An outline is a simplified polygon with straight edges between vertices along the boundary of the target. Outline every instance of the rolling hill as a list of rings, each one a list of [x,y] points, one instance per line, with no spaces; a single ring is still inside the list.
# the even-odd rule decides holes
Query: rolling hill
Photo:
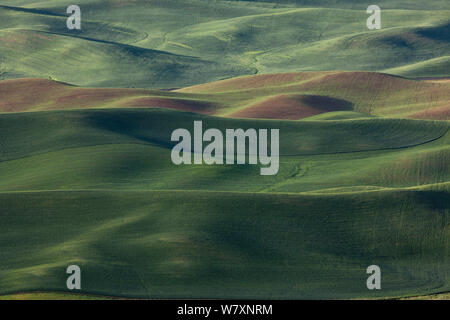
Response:
[[[450,291],[450,68],[449,51],[450,4],[445,0],[380,0],[383,29],[370,31],[366,28],[367,3],[361,0],[263,0],[259,1],[219,0],[77,0],[82,12],[82,31],[66,29],[68,0],[3,0],[0,6],[0,299],[112,299],[120,298],[255,299],[334,299],[447,298]],[[199,119],[205,128],[280,129],[279,174],[260,176],[260,165],[175,165],[171,160],[171,133],[179,128],[191,129]],[[82,271],[82,290],[68,292],[66,266],[78,264]],[[367,290],[367,266],[374,264],[381,266],[383,290]]]
[[[49,78],[81,86],[100,87],[174,88],[209,82],[241,75],[326,70],[377,71],[412,77],[448,76],[450,72],[448,57],[450,46],[448,40],[450,21],[450,5],[445,1],[437,0],[427,1],[426,6],[420,1],[381,1],[383,28],[374,32],[366,28],[366,3],[359,1],[293,1],[281,2],[215,1],[206,5],[207,1],[157,0],[116,1],[94,0],[77,1],[82,10],[82,29],[73,31],[66,29],[66,9],[70,1],[29,1],[3,1],[0,12],[0,79],[23,78]]]
[[[85,273],[83,292],[115,296],[153,298],[157,297],[328,298],[392,297],[430,294],[449,290],[448,275],[449,134],[447,121],[380,119],[304,121],[231,119],[160,109],[106,109],[0,114],[0,134],[2,138],[0,200],[3,209],[0,242],[15,244],[1,249],[1,293],[42,290],[65,291],[64,266],[72,263],[81,265]],[[260,176],[256,166],[174,166],[170,160],[170,133],[174,128],[191,126],[194,119],[202,119],[205,125],[220,128],[239,127],[280,128],[280,173],[275,176]],[[365,288],[365,267],[376,262],[382,266],[385,286],[382,292],[372,293]]]
[[[307,72],[246,76],[193,86],[173,91],[137,89],[82,88],[50,80],[36,79],[15,79],[0,82],[0,93],[3,98],[0,102],[0,112],[12,112],[100,108],[164,108],[210,115],[240,118],[286,119],[297,120],[328,112],[346,112],[350,118],[357,112],[364,116],[382,116],[400,118],[449,120],[450,82],[444,81],[413,80],[380,73],[362,72],[330,72]]]

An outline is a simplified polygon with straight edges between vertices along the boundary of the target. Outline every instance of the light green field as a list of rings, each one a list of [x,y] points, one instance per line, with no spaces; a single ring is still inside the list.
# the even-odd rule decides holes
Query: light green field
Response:
[[[81,0],[76,3],[82,8],[82,31],[71,31],[66,28],[66,7],[73,3],[66,0],[30,1],[3,1],[0,10],[0,79],[31,77],[38,78],[49,78],[84,86],[107,87],[167,88],[182,87],[245,74],[321,70],[348,70],[387,71],[396,75],[419,76],[448,76],[450,72],[448,35],[450,22],[450,4],[440,0],[420,1],[382,1],[378,3],[382,9],[382,30],[371,31],[366,28],[367,3],[359,1],[323,1],[319,2],[303,1],[284,3],[230,1],[180,0],[125,1]]]

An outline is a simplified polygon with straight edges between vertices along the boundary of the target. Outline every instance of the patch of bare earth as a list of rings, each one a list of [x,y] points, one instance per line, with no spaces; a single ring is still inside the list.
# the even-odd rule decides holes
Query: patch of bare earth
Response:
[[[450,120],[450,104],[446,105],[432,108],[418,112],[415,113],[409,116],[410,118],[419,119],[441,120]]]
[[[327,112],[348,110],[352,110],[352,105],[350,102],[325,96],[309,95],[277,95],[255,103],[241,110],[235,112],[229,115],[230,117],[239,118],[254,118],[277,119],[283,119],[296,120]]]

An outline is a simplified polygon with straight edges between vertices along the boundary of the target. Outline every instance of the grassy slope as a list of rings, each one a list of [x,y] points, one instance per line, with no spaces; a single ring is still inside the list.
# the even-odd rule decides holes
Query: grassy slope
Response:
[[[437,82],[412,80],[377,73],[361,72],[305,72],[299,73],[274,74],[241,77],[184,88],[176,91],[169,91],[134,89],[96,89],[80,88],[46,80],[30,79],[9,80],[0,82],[0,93],[3,98],[0,102],[0,112],[34,111],[60,109],[110,108],[125,107],[156,107],[174,109],[204,114],[246,118],[284,118],[295,120],[326,112],[344,110],[358,112],[363,116],[373,115],[395,117],[410,117],[420,119],[449,119],[450,81]],[[355,115],[348,112],[345,117],[351,117]]]
[[[437,77],[441,76],[443,77],[448,76],[448,66],[450,62],[450,56],[441,57],[432,59],[421,62],[411,64],[391,69],[383,70],[387,73],[395,74],[399,74],[408,77],[408,76],[425,77],[432,75]]]
[[[83,267],[83,292],[107,295],[142,297],[239,297],[328,298],[420,295],[448,290],[448,165],[448,124],[444,122],[384,119],[372,119],[345,121],[310,121],[306,122],[226,119],[164,110],[118,110],[64,111],[0,115],[2,143],[0,202],[3,209],[0,243],[15,243],[1,249],[2,293],[35,290],[64,290],[66,265],[76,263]],[[168,138],[172,129],[191,126],[194,119],[203,119],[205,127],[281,127],[281,155],[281,173],[274,177],[261,177],[256,166],[176,166],[171,164]],[[373,263],[381,264],[383,271],[384,286],[381,292],[368,292],[365,286],[365,267]]]
[[[245,74],[311,70],[387,70],[396,74],[412,76],[445,76],[449,74],[448,52],[450,47],[445,37],[448,33],[450,7],[441,1],[428,1],[426,8],[418,1],[391,3],[383,12],[383,30],[369,32],[365,25],[367,15],[362,4],[350,6],[345,3],[323,2],[317,5],[301,3],[287,5],[271,3],[218,1],[207,5],[202,1],[159,0],[155,1],[79,1],[83,15],[82,31],[68,31],[65,25],[65,9],[71,1],[38,1],[6,2],[7,7],[0,7],[0,38],[2,42],[0,49],[0,77],[4,79],[23,77],[51,78],[79,85],[90,86],[165,88],[180,87]]]
[[[114,192],[108,191],[13,193],[0,194],[0,201],[9,208],[3,216],[2,241],[14,241],[15,246],[2,249],[2,270],[1,287],[11,291],[38,290],[65,290],[65,266],[78,263],[84,270],[83,292],[142,297],[217,297],[327,298],[421,295],[449,290],[448,275],[448,231],[444,227],[448,222],[448,191],[390,191],[330,196],[244,193],[227,193],[175,191],[159,192]],[[365,268],[375,262],[383,268],[384,286],[383,291],[369,292],[365,286]],[[15,231],[19,228],[28,235],[19,238]]]
[[[46,80],[9,80],[0,83],[0,111],[5,112],[127,107],[131,109],[54,111],[0,114],[0,294],[33,291],[64,292],[68,264],[81,265],[83,282],[82,299],[91,294],[149,298],[365,298],[419,296],[449,291],[449,143],[448,122],[378,118],[374,116],[448,119],[449,82],[416,81],[369,72],[310,72],[242,77],[173,91],[109,89],[86,89]],[[359,1],[304,1],[262,2],[218,1],[211,5],[199,0],[109,1],[79,0],[83,14],[83,32],[69,32],[65,27],[65,9],[71,1],[5,1],[1,4],[18,7],[0,7],[0,79],[27,77],[49,78],[85,86],[168,88],[192,85],[246,74],[303,70],[378,70],[411,77],[448,76],[448,1],[381,1],[383,30],[370,32],[365,28],[366,4]],[[281,128],[281,166],[278,176],[259,176],[259,166],[174,166],[170,160],[170,132],[177,127],[189,128],[201,118],[206,128]],[[283,105],[280,115],[290,111],[294,120],[324,108],[333,101],[340,105],[339,111],[316,115],[305,121],[231,119],[207,116],[267,117],[272,105]],[[371,264],[381,265],[383,291],[367,291],[365,268]],[[192,111],[196,114],[156,109],[132,109],[134,107],[160,107]],[[36,298],[62,297],[57,293],[39,293]]]
[[[169,88],[183,86],[198,82],[200,78],[213,80],[218,78],[232,76],[236,74],[251,72],[244,68],[242,72],[235,72],[231,69],[210,61],[205,61],[195,57],[182,56],[154,50],[112,43],[106,43],[93,40],[86,40],[73,37],[19,29],[15,30],[0,31],[1,42],[7,45],[1,47],[2,63],[2,78],[32,77],[47,78],[66,81],[86,86],[113,87],[154,87]],[[89,61],[89,65],[79,66],[83,61]]]

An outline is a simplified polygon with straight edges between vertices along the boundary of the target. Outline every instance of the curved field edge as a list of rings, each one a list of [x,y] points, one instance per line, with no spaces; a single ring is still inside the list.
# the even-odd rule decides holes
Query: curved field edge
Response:
[[[226,128],[241,128],[245,130],[251,128],[280,129],[280,155],[293,156],[331,154],[409,148],[441,139],[448,131],[449,123],[444,121],[394,119],[379,118],[337,121],[297,121],[238,119],[215,117],[161,109],[92,109],[88,110],[54,111],[30,113],[17,113],[0,115],[0,133],[3,137],[0,161],[17,159],[25,156],[68,148],[106,144],[134,143],[152,145],[170,149],[177,143],[170,140],[171,134],[176,128],[186,128],[192,132],[194,121],[203,121],[203,130],[216,127],[224,132]]]
[[[117,110],[57,111],[0,115],[0,135],[4,137],[1,143],[0,162],[0,191],[75,189],[178,190],[210,190],[264,192],[303,192],[346,193],[444,183],[448,180],[450,173],[447,163],[450,155],[448,145],[448,123],[443,121],[406,120],[394,119],[373,119],[338,121],[285,121],[251,120],[219,118],[165,110]],[[204,166],[174,165],[171,161],[171,149],[174,144],[170,139],[171,132],[177,128],[192,128],[193,120],[202,120],[204,128],[280,128],[280,165],[278,174],[274,176],[260,176],[258,165],[245,166],[217,165]]]
[[[288,119],[297,120],[320,114],[326,115],[335,112],[355,112],[363,116],[383,116],[387,117],[448,120],[450,113],[450,82],[409,79],[375,72],[307,72],[271,74],[241,77],[189,87],[174,91],[139,89],[82,88],[59,82],[42,79],[20,79],[0,81],[0,94],[3,98],[0,102],[0,113],[35,111],[102,108],[163,108],[209,115],[238,118]]]
[[[439,190],[431,188],[418,190],[382,191],[334,195],[310,195],[188,191],[73,191],[0,193],[0,202],[3,208],[0,243],[14,243],[13,247],[4,245],[1,251],[1,266],[3,276],[0,280],[0,288],[9,292],[44,291],[64,291],[66,282],[65,268],[72,263],[81,266],[83,280],[82,293],[143,298],[297,298],[327,299],[400,297],[425,295],[448,291],[449,186]],[[365,269],[372,264],[379,264],[383,273],[383,289],[376,292],[367,290]]]

